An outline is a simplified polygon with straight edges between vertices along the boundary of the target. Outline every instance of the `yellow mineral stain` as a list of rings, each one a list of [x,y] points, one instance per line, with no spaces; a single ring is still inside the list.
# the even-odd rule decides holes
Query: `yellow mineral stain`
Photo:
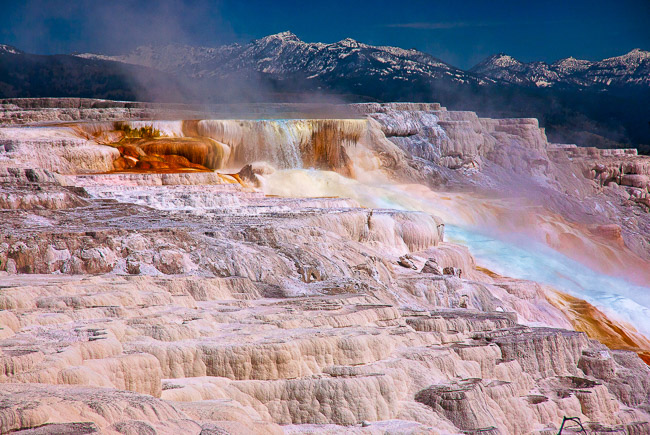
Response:
[[[611,349],[628,350],[636,352],[646,364],[650,365],[650,340],[637,331],[634,327],[623,322],[614,321],[601,311],[589,303],[585,301],[561,292],[554,291],[547,294],[547,298],[552,305],[563,311],[572,324],[575,330],[586,333],[590,338],[598,340]]]
[[[476,270],[485,274],[492,278],[503,278],[502,276],[491,270],[477,265],[475,268]]]
[[[335,171],[347,177],[355,177],[355,166],[363,169],[374,168],[376,164],[372,157],[359,151],[358,143],[368,130],[368,121],[360,119],[301,119],[279,120],[226,120],[146,121],[95,122],[68,125],[76,134],[99,144],[117,147],[136,146],[143,154],[160,156],[174,155],[186,158],[190,163],[214,170],[236,171],[247,164],[264,160],[279,169],[306,167]],[[151,165],[142,163],[138,169],[149,171],[159,169],[166,170],[165,165]],[[121,160],[116,167],[117,171],[136,170]],[[139,160],[139,156],[130,156]]]

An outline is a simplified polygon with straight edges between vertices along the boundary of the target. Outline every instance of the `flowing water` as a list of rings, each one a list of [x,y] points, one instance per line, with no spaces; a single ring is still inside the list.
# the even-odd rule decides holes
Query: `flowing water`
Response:
[[[192,137],[205,138],[208,144],[206,161],[212,169],[238,169],[246,163],[265,160],[281,170],[265,178],[265,193],[274,195],[312,197],[334,196],[352,198],[365,207],[423,211],[442,217],[446,224],[447,240],[467,245],[479,264],[502,275],[540,282],[590,302],[611,316],[631,323],[644,333],[650,336],[650,288],[642,277],[636,284],[606,274],[626,267],[630,269],[640,268],[617,248],[601,244],[588,234],[556,218],[531,209],[513,210],[518,205],[496,200],[485,200],[470,195],[437,193],[419,185],[404,186],[391,183],[376,174],[365,173],[364,169],[376,167],[375,162],[361,152],[360,139],[368,127],[367,121],[358,119],[340,120],[312,120],[289,119],[283,120],[131,121],[132,128],[152,126],[167,138]],[[87,134],[94,136],[113,128],[113,123],[89,123],[78,126]],[[573,251],[595,252],[590,258],[568,257],[569,249],[561,250],[563,244],[573,244]],[[337,172],[301,168],[331,168]],[[343,177],[354,173],[356,179]],[[170,143],[169,147],[187,145]]]
[[[264,120],[228,120],[171,121],[126,121],[121,123],[134,130],[149,128],[155,133],[150,142],[160,142],[156,149],[159,154],[189,154],[180,152],[178,148],[187,147],[187,142],[178,139],[191,138],[203,144],[203,154],[207,154],[200,162],[188,157],[193,162],[215,169],[236,172],[246,164],[259,161],[264,161],[280,169],[310,167],[331,168],[350,176],[352,162],[347,150],[352,153],[357,148],[360,137],[367,131],[368,121],[361,119],[286,119]],[[108,134],[115,133],[116,124],[111,122],[92,122],[78,124],[73,127],[77,133],[87,138],[93,138],[102,143],[117,143],[123,137]]]
[[[363,206],[377,208],[390,208],[402,210],[424,211],[441,216],[445,221],[445,240],[468,246],[478,264],[504,276],[535,281],[548,285],[591,303],[613,318],[629,322],[645,335],[650,335],[650,287],[633,284],[625,280],[607,275],[594,270],[575,260],[524,234],[509,234],[505,237],[473,222],[472,213],[460,213],[434,193],[429,198],[421,192],[414,193],[408,187],[375,180],[363,182],[350,179],[333,172],[312,170],[289,170],[277,172],[265,179],[265,193],[283,196],[315,197],[320,196],[337,196],[353,198]]]
[[[477,263],[501,275],[530,280],[549,285],[586,301],[597,307],[611,317],[626,321],[635,326],[638,330],[646,335],[650,335],[650,288],[632,284],[622,279],[600,273],[542,244],[523,237],[517,242],[499,240],[471,229],[446,224],[446,240],[468,246]]]

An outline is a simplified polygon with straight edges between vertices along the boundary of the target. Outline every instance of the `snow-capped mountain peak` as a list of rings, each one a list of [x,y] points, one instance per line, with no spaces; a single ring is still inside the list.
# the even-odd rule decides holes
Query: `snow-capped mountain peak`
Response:
[[[500,53],[492,58],[492,63],[497,66],[504,67],[520,66],[523,63],[508,54]]]
[[[553,63],[552,66],[563,69],[570,69],[579,70],[584,69],[592,65],[593,62],[586,60],[578,59],[574,57],[569,57],[567,58],[561,59]]]
[[[242,45],[234,44],[214,48],[171,45],[160,47],[145,46],[137,48],[127,55],[119,56],[106,56],[85,53],[77,56],[106,60],[112,60],[155,68],[166,72],[179,73],[198,78],[230,76],[234,74],[262,74],[275,75],[279,80],[288,76],[311,79],[326,77],[351,77],[361,73],[378,76],[382,80],[405,80],[411,77],[427,77],[427,80],[442,79],[460,83],[482,83],[483,80],[443,62],[425,53],[414,50],[406,50],[396,47],[371,46],[349,38],[333,43],[308,43],[300,40],[294,33],[288,31],[267,36]]]
[[[295,42],[303,42],[295,34],[290,31],[286,31],[266,36],[255,41],[266,42],[275,41],[290,42],[288,41]]]
[[[504,53],[499,53],[494,55],[490,56],[481,62],[471,69],[472,71],[485,70],[490,70],[502,68],[517,68],[525,64],[511,56]]]
[[[85,53],[77,56],[88,58],[117,61],[150,67],[170,73],[180,73],[195,78],[224,77],[243,74],[264,74],[280,80],[290,77],[308,79],[349,79],[360,74],[377,77],[382,81],[404,82],[413,79],[429,81],[434,80],[446,80],[457,83],[473,83],[481,85],[496,83],[545,88],[551,87],[590,88],[606,89],[613,86],[641,85],[650,87],[650,52],[636,48],[626,54],[596,62],[569,57],[549,64],[541,61],[525,63],[508,54],[502,53],[492,55],[467,71],[460,70],[426,53],[411,49],[387,46],[373,46],[348,38],[332,43],[310,43],[302,41],[293,32],[285,31],[254,40],[246,44],[233,44],[216,47],[195,47],[175,44],[162,47],[146,46],[139,47],[128,54],[120,56],[108,56]]]
[[[492,56],[473,67],[470,71],[498,80],[513,84],[526,85],[540,87],[576,87],[580,88],[595,87],[605,89],[612,86],[643,85],[650,86],[650,52],[639,49],[635,49],[626,54],[594,62],[571,57],[559,60],[551,64],[544,62],[538,62],[522,63],[511,57],[503,54]]]
[[[20,54],[23,52],[19,50],[12,46],[4,44],[0,44],[0,53],[16,54]]]
[[[519,72],[524,68],[525,64],[511,56],[504,53],[501,53],[490,56],[469,70],[471,73],[482,75],[498,81],[502,81],[519,84],[525,81],[523,77],[519,77]]]
[[[603,60],[602,63],[607,64],[623,66],[629,68],[635,68],[650,59],[650,51],[641,50],[637,48],[623,55],[609,58]]]
[[[635,48],[626,54],[619,56],[606,59],[605,60],[617,59],[628,60],[641,60],[645,59],[650,58],[650,51],[643,50],[638,48]]]
[[[357,41],[351,38],[346,38],[342,40],[332,45],[334,45],[352,48],[357,48],[364,45],[365,44],[361,44]]]

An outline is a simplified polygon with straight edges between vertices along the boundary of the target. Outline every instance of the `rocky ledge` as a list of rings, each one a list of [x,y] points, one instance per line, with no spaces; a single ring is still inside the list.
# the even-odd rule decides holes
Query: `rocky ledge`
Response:
[[[297,174],[345,186],[364,177],[381,175],[394,184],[410,182],[409,192],[434,188],[463,202],[469,188],[508,192],[506,184],[515,177],[542,180],[550,199],[536,216],[562,215],[563,232],[582,235],[590,246],[644,262],[644,245],[626,243],[646,222],[640,205],[620,203],[601,213],[638,213],[636,222],[606,227],[599,221],[581,221],[554,198],[591,198],[599,206],[612,199],[575,155],[552,150],[535,120],[483,120],[468,112],[448,112],[436,105],[359,105],[348,109],[369,117],[341,124],[320,122],[266,125],[212,121],[193,131],[219,159],[193,154],[177,144],[158,147],[159,156],[182,151],[190,163],[203,165],[201,171],[121,168],[113,163],[125,155],[117,143],[102,143],[115,124],[0,128],[0,292],[0,433],[360,433],[439,433],[556,434],[565,417],[577,417],[590,433],[650,433],[650,369],[638,355],[650,349],[647,339],[629,325],[618,323],[584,301],[574,300],[543,284],[500,275],[478,264],[467,248],[447,239],[444,219],[426,211],[367,206],[360,197],[309,195],[291,177]],[[188,130],[154,122],[168,141]],[[491,210],[507,221],[496,200],[486,209],[478,197],[471,197],[476,210]],[[270,195],[285,178],[296,195]],[[588,328],[590,317],[608,328]],[[288,147],[294,137],[302,138],[296,149]],[[321,169],[300,169],[306,161]],[[283,140],[268,141],[275,130]]]

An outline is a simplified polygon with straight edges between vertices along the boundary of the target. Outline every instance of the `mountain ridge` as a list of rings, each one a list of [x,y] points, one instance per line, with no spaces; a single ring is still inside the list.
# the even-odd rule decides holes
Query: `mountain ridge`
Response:
[[[636,48],[625,54],[608,58],[598,61],[590,61],[571,57],[560,59],[552,63],[548,63],[543,61],[523,62],[509,55],[502,53],[490,56],[473,67],[468,71],[513,84],[524,84],[545,87],[562,85],[583,88],[592,87],[605,88],[611,86],[626,86],[635,85],[650,86],[650,52]]]
[[[373,46],[348,38],[332,43],[306,43],[290,32],[282,32],[257,39],[247,44],[233,44],[216,47],[196,47],[178,44],[162,46],[142,46],[125,55],[117,56],[109,56],[87,53],[77,55],[84,58],[110,60],[150,67],[166,72],[184,74],[197,78],[229,76],[234,71],[238,73],[243,72],[281,75],[292,74],[302,75],[306,80],[333,74],[340,77],[352,73],[362,67],[363,73],[381,74],[380,70],[393,69],[393,76],[404,75],[422,74],[432,79],[442,79],[446,73],[451,80],[462,83],[466,81],[481,83],[482,80],[428,54],[414,50],[409,50],[388,46]]]
[[[647,108],[650,95],[650,52],[639,49],[595,62],[568,57],[549,64],[541,61],[526,63],[503,53],[491,56],[468,71],[461,70],[429,54],[413,49],[385,46],[373,46],[348,38],[330,43],[304,43],[292,32],[282,32],[242,44],[237,43],[215,47],[197,47],[175,44],[160,47],[141,46],[124,55],[115,56],[87,53],[68,55],[36,55],[23,52],[11,46],[0,46],[0,98],[23,97],[79,97],[187,103],[326,102],[410,101],[419,102],[438,102],[453,110],[472,110],[485,117],[537,117],[552,141],[599,147],[636,147],[650,153],[650,126]]]
[[[312,79],[342,68],[335,63],[355,54],[360,54],[371,71],[373,60],[383,68],[393,70],[393,75],[422,74],[432,79],[448,78],[451,82],[487,85],[496,83],[543,87],[562,87],[606,89],[611,86],[650,86],[650,52],[637,48],[625,54],[596,61],[583,60],[572,57],[564,58],[551,63],[541,61],[523,62],[505,53],[499,53],[488,57],[467,70],[458,68],[427,53],[412,49],[404,49],[392,46],[374,46],[348,38],[332,43],[304,42],[289,30],[254,40],[246,44],[237,43],[215,47],[201,47],[179,44],[172,44],[164,46],[141,46],[124,55],[112,56],[90,53],[79,54],[80,57],[116,61],[150,67],[169,73],[181,73],[198,78],[227,76],[230,71],[242,71],[269,74],[304,73],[306,78]]]

